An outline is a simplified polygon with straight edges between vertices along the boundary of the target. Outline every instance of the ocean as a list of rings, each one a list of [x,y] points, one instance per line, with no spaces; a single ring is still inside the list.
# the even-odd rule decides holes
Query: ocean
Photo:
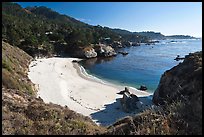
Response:
[[[176,61],[174,60],[177,56],[184,57],[190,53],[202,50],[202,39],[176,39],[174,40],[171,39],[167,40],[160,40],[159,43],[155,43],[155,45],[149,45],[141,44],[141,46],[122,48],[118,51],[124,51],[130,53],[126,56],[119,54],[115,57],[107,58],[95,58],[81,61],[80,63],[85,69],[87,73],[93,76],[108,82],[119,85],[125,86],[129,86],[139,89],[140,85],[144,85],[148,88],[147,92],[153,93],[156,89],[159,83],[162,74],[166,71],[177,65],[183,61]]]

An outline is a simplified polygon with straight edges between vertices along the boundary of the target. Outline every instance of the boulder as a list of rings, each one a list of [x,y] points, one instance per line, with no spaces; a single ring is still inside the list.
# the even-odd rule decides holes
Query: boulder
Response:
[[[131,93],[130,93],[128,88],[124,88],[126,89],[123,91],[123,97],[121,99],[121,103],[122,107],[125,112],[131,112],[136,110],[137,108],[138,110],[137,103],[139,100],[139,98],[135,95]]]
[[[137,127],[135,126],[133,118],[129,116],[124,117],[126,118],[121,119],[113,124],[110,128],[109,126],[109,130],[107,134],[110,135],[108,134],[113,135],[131,135],[133,132],[134,134],[134,132]]]
[[[114,49],[110,46],[108,46],[104,44],[99,44],[94,47],[96,52],[97,52],[98,56],[107,57],[116,56],[117,54]]]
[[[147,87],[145,85],[141,85],[139,89],[139,90],[143,90],[143,91],[147,90]]]
[[[126,92],[128,92],[130,94],[129,90],[126,86],[125,89],[126,90],[123,90],[116,94],[121,94],[122,95]]]
[[[126,55],[130,53],[127,52],[126,52],[121,51],[117,52],[125,56]]]
[[[97,57],[97,53],[95,51],[92,47],[88,47],[83,50],[84,52],[84,56],[87,58],[92,58]]]
[[[73,63],[77,63],[79,61],[75,60],[72,60]]]
[[[180,60],[186,59],[184,57],[180,57],[180,55],[176,55],[178,56],[173,60],[179,61]]]

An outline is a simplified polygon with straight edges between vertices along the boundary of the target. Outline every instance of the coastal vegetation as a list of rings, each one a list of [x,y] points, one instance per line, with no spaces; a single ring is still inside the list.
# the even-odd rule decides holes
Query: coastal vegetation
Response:
[[[27,78],[28,66],[30,62],[32,59],[32,57],[27,54],[22,50],[21,50],[17,47],[12,46],[2,41],[2,86],[3,88],[14,89],[19,90],[19,92],[24,92],[27,94],[31,95],[35,95],[36,92],[34,88],[34,84]],[[19,54],[16,54],[17,53]]]
[[[28,71],[28,66],[35,56],[43,56],[64,55],[80,51],[84,51],[88,56],[105,55],[103,56],[115,55],[114,49],[120,47],[119,45],[131,42],[139,43],[144,42],[148,42],[153,39],[163,39],[168,38],[160,33],[150,32],[130,32],[125,30],[115,29],[99,26],[92,26],[79,21],[66,15],[62,15],[52,10],[45,7],[29,7],[25,9],[15,3],[4,2],[2,5],[2,134],[9,135],[21,135],[30,134],[34,135],[38,134],[73,135],[140,135],[202,135],[202,51],[187,55],[182,63],[165,72],[162,76],[158,87],[153,96],[153,106],[134,116],[130,116],[120,119],[112,125],[106,127],[97,125],[89,118],[70,110],[68,106],[63,107],[52,103],[46,104],[40,97],[36,99],[36,94],[37,90],[34,85],[29,79],[27,75]],[[180,37],[186,38],[190,36],[173,36],[173,38]]]

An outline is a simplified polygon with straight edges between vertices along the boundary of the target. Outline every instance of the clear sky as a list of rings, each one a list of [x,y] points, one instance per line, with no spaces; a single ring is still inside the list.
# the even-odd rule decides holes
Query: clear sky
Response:
[[[107,27],[124,29],[134,32],[147,31],[151,31],[160,32],[165,35],[189,35],[197,37],[202,37],[202,2],[16,2],[24,8],[28,6],[45,6],[54,10],[62,14],[65,14],[74,18],[82,21],[92,25],[96,25],[107,26]]]

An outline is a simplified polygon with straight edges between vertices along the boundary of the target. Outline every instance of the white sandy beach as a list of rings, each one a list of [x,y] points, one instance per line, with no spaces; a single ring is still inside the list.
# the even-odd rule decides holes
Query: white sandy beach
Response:
[[[124,87],[115,85],[105,82],[105,83],[100,80],[93,77],[85,73],[82,67],[81,67],[76,63],[72,63],[72,60],[81,60],[76,58],[64,58],[54,57],[50,58],[37,59],[36,61],[32,61],[29,67],[28,77],[30,78],[32,82],[38,86],[38,95],[47,103],[51,102],[57,104],[64,106],[68,106],[70,109],[87,116],[91,117],[97,124],[108,125],[114,122],[119,118],[123,117],[131,114],[123,112],[118,98],[123,96],[116,94],[124,89]],[[152,94],[145,92],[130,88],[130,91],[135,93],[139,97],[141,97],[141,101],[145,104],[151,104],[150,100],[145,97]]]

